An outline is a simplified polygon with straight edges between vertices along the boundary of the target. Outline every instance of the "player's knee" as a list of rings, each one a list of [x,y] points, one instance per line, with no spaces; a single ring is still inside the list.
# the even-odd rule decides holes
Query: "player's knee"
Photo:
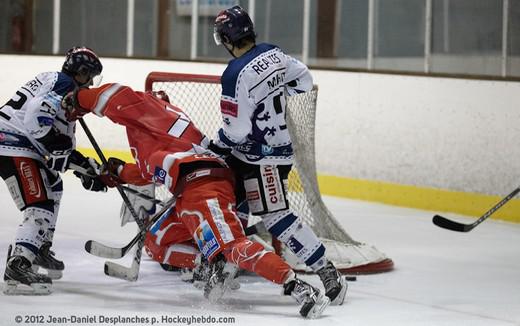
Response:
[[[243,262],[247,261],[251,261],[251,263],[261,258],[262,255],[266,253],[264,246],[258,242],[254,242],[246,238],[244,238],[234,242],[229,249],[224,251],[227,260],[232,262],[235,264],[240,266]]]
[[[262,215],[262,219],[266,227],[272,235],[281,241],[285,243],[296,231],[302,224],[301,219],[288,210],[285,210],[274,213],[270,213]]]

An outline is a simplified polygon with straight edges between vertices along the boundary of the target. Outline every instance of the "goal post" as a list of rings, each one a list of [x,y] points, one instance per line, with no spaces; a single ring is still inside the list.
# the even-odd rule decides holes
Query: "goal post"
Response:
[[[352,274],[366,274],[390,271],[393,267],[393,261],[373,246],[354,240],[345,230],[324,204],[320,194],[317,178],[315,154],[315,124],[317,105],[318,86],[315,86],[311,91],[293,96],[287,96],[287,121],[295,155],[294,165],[289,177],[288,195],[291,209],[309,225],[320,238],[326,247],[327,256],[341,272]],[[169,97],[172,104],[182,109],[202,132],[211,139],[221,126],[220,101],[221,88],[219,76],[209,75],[171,73],[166,72],[152,72],[146,77],[145,91],[164,91]],[[297,271],[308,271],[304,265],[299,264],[295,256],[286,248],[275,242],[274,247]],[[157,191],[159,197],[167,196],[164,191]]]

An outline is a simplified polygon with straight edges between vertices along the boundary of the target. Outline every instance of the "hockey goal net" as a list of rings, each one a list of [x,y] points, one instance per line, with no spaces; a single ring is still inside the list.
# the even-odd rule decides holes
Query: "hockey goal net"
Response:
[[[289,195],[290,206],[315,232],[325,244],[327,256],[341,272],[352,274],[365,274],[389,271],[393,268],[393,261],[373,246],[353,240],[330,212],[323,202],[318,188],[315,157],[315,129],[316,107],[318,90],[315,86],[312,91],[287,98],[287,121],[293,143],[295,155],[295,162],[289,178]],[[153,72],[146,77],[146,91],[163,91],[167,93],[172,104],[182,109],[193,121],[198,128],[210,138],[214,137],[221,125],[222,120],[219,108],[221,89],[219,76]],[[276,249],[296,270],[307,271],[304,265],[298,264],[296,257],[277,242],[273,244]],[[162,200],[170,194],[165,190],[157,189],[156,196]]]

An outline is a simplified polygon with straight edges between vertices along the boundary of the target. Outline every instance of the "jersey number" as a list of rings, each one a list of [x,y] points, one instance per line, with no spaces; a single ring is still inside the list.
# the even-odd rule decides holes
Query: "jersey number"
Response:
[[[15,110],[20,110],[26,101],[27,100],[27,96],[19,91],[16,92],[16,95],[20,96],[18,100],[10,99],[4,106],[0,107],[0,114],[6,119],[10,121],[10,117],[6,114],[2,112],[1,111],[4,107],[8,106]]]
[[[279,94],[273,97],[273,106],[277,114],[281,114],[283,113],[283,109],[281,101],[281,97],[283,96],[283,93],[279,93]],[[284,130],[287,129],[287,125],[284,124],[279,126],[280,130]],[[262,111],[265,104],[263,103],[262,103],[257,106],[260,107],[261,107]],[[284,119],[285,121],[285,116]]]

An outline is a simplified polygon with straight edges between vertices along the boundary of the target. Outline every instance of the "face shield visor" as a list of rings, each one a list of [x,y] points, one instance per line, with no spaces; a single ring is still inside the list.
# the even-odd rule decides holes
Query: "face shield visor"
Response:
[[[218,30],[217,27],[214,27],[214,32],[213,34],[214,40],[217,46],[219,46],[223,44],[222,39],[219,33],[218,34]]]

